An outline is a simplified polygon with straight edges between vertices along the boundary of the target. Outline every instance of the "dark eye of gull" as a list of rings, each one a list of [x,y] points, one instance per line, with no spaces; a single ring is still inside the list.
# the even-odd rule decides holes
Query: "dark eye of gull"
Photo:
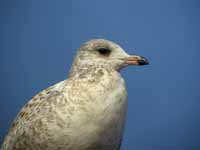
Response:
[[[100,48],[98,49],[97,49],[99,53],[100,54],[106,56],[108,56],[111,52],[111,50],[107,48]]]

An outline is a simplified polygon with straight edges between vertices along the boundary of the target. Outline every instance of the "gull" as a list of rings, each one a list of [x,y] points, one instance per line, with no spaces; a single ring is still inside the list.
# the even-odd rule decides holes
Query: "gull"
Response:
[[[124,127],[127,108],[127,93],[124,80],[120,74],[120,70],[125,67],[131,65],[144,65],[148,64],[148,60],[141,56],[127,54],[119,45],[111,41],[103,39],[94,39],[85,43],[78,49],[67,79],[56,84],[40,92],[29,101],[21,110],[13,122],[5,138],[2,146],[2,150],[120,150],[120,148]]]

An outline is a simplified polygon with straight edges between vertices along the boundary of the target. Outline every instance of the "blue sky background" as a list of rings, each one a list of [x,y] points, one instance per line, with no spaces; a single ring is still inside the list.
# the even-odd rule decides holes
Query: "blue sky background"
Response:
[[[168,0],[164,1],[158,0],[84,0],[16,0],[0,0],[0,7],[0,94],[0,144],[16,114],[27,101],[39,91],[57,82],[66,78],[76,50],[83,42],[93,38],[105,38],[119,43],[129,54],[138,54],[149,58],[151,64],[149,66],[137,67],[130,67],[123,70],[122,73],[126,81],[129,95],[129,107],[125,133],[121,150],[200,150],[200,144],[200,73],[199,63],[200,53],[200,3],[196,0]]]

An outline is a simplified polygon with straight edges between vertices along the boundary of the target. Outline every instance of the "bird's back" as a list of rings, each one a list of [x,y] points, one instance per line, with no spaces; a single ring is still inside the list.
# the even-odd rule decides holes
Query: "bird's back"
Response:
[[[28,149],[32,150],[33,149],[37,150],[38,149],[47,149],[47,147],[42,147],[44,139],[45,140],[46,140],[43,134],[44,132],[45,134],[48,129],[48,122],[51,122],[52,125],[54,120],[55,119],[53,115],[56,115],[54,110],[55,108],[53,103],[56,103],[58,100],[61,101],[63,100],[63,96],[61,90],[63,88],[65,81],[62,81],[42,91],[33,97],[21,110],[13,122],[9,130],[8,134],[7,134],[3,143],[2,148],[4,150],[11,150],[16,149],[16,150],[20,149],[20,150],[24,149],[24,150]],[[33,143],[35,142],[39,142],[37,143]],[[41,143],[41,147],[40,144],[38,144]]]

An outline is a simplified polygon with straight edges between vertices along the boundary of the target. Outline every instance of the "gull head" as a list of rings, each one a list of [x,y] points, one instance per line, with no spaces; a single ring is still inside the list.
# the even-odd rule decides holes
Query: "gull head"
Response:
[[[145,57],[141,56],[134,55],[130,55],[125,52],[122,47],[121,47],[117,44],[111,41],[103,39],[93,39],[83,44],[78,50],[74,60],[73,67],[93,66],[96,67],[101,66],[114,70],[119,71],[120,69],[130,65],[145,65],[149,64],[148,60]]]

